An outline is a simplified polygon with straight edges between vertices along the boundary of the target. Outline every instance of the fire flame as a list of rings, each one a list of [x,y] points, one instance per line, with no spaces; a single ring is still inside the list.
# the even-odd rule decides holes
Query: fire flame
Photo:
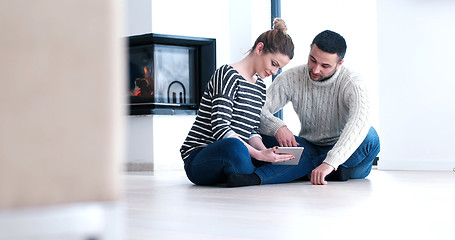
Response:
[[[144,74],[145,78],[147,78],[148,72],[146,67],[144,67]]]
[[[145,65],[143,69],[144,73],[144,77],[143,78],[139,78],[134,81],[136,81],[136,85],[135,89],[131,91],[131,95],[134,96],[140,96],[144,95],[144,96],[148,95],[152,95],[155,93],[152,91],[151,84],[152,80],[151,75],[150,77],[146,66]],[[142,82],[142,84],[138,84],[138,80],[140,82]],[[145,81],[145,86],[144,83],[144,79]]]

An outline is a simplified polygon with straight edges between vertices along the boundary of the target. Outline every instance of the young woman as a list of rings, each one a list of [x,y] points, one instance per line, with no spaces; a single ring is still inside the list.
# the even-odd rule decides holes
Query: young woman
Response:
[[[248,55],[237,63],[221,66],[212,76],[202,97],[197,116],[189,133],[180,150],[186,173],[190,181],[198,185],[213,185],[223,183],[229,184],[228,176],[239,176],[253,173],[255,169],[251,159],[266,162],[274,162],[290,160],[294,156],[287,154],[276,154],[277,147],[267,149],[264,145],[260,136],[256,131],[259,125],[260,114],[266,98],[266,87],[262,79],[271,75],[276,75],[277,71],[289,63],[294,54],[294,46],[291,38],[286,32],[285,22],[277,17],[274,21],[273,29],[262,33],[256,40]]]

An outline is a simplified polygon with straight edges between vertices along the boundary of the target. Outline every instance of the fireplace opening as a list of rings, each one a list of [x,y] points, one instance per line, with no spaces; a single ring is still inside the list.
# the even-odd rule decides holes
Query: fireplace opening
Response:
[[[142,35],[129,37],[129,79],[130,115],[161,114],[196,114],[203,91],[216,66],[216,39],[154,34],[146,34]]]

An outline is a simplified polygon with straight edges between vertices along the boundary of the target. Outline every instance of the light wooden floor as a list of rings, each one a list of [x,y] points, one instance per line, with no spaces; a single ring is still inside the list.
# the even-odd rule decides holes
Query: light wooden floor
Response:
[[[130,174],[126,176],[126,200],[127,235],[129,240],[170,239],[455,239],[455,172],[385,171],[373,170],[369,177],[363,180],[351,180],[343,183],[333,182],[325,186],[315,186],[306,182],[234,188],[196,186],[189,182],[183,172],[167,172],[150,175],[136,175]]]
[[[189,182],[183,172],[164,172],[152,174],[130,173],[124,175],[125,187],[125,194],[122,200],[112,203],[87,203],[14,210],[0,212],[0,240],[106,240],[219,239],[326,239],[332,240],[357,239],[455,239],[455,172],[389,171],[374,170],[367,180],[352,180],[341,183],[333,182],[325,186],[314,186],[307,182],[303,182],[235,188],[196,186]]]

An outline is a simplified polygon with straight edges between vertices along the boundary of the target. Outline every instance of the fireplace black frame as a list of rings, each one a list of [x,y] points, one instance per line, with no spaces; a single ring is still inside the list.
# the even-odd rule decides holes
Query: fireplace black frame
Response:
[[[200,100],[208,82],[216,67],[216,39],[210,38],[193,37],[185,36],[167,35],[152,33],[147,33],[147,34],[132,36],[128,37],[128,41],[129,49],[136,47],[149,47],[153,48],[156,44],[173,46],[190,47],[195,49],[194,73],[195,73],[194,89],[195,101],[192,103],[159,103],[155,102],[154,97],[138,96],[129,96],[129,115],[149,115],[153,114],[164,115],[187,114],[196,114],[197,110],[199,107]]]

